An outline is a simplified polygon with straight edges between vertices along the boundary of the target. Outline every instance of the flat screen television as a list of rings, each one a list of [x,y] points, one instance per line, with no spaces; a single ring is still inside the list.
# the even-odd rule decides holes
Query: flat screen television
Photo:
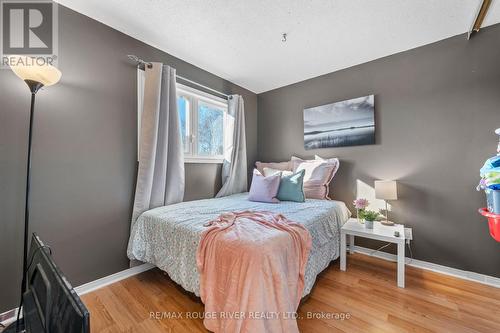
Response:
[[[90,332],[90,315],[87,309],[68,281],[52,259],[50,248],[44,244],[37,235],[33,232],[28,258],[26,290],[23,296],[23,321],[20,325],[12,324],[7,331],[15,333],[16,327],[24,327],[26,332],[39,333],[86,333]]]

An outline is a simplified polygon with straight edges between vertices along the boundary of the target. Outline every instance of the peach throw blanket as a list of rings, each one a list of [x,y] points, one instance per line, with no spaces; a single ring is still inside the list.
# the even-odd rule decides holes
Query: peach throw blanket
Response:
[[[200,275],[200,296],[205,305],[205,313],[204,324],[207,329],[213,332],[233,333],[238,332],[298,332],[295,314],[300,301],[304,285],[304,272],[311,244],[310,234],[302,225],[288,220],[284,215],[267,212],[243,211],[223,214],[208,224],[209,228],[203,232],[197,253],[197,264]]]

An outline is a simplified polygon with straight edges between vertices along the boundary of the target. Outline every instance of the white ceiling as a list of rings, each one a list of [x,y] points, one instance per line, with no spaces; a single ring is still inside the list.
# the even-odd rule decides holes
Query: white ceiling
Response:
[[[430,43],[468,31],[481,0],[266,0],[69,0],[57,0],[62,4],[186,61],[255,92],[259,93]],[[483,26],[500,23],[500,0],[494,0]],[[284,31],[289,35],[286,43],[281,42],[281,35]]]

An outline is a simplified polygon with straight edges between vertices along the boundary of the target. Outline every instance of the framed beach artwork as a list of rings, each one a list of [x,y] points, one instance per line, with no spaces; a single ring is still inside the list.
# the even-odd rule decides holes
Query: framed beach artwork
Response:
[[[375,144],[374,94],[366,96],[319,106],[310,108],[304,109],[304,146],[307,150],[312,149]]]

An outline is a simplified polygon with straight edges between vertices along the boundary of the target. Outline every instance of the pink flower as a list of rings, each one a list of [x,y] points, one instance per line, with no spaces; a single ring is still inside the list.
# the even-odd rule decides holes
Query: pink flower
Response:
[[[368,200],[363,198],[360,198],[353,201],[353,204],[356,209],[364,209],[369,206],[369,202]]]

